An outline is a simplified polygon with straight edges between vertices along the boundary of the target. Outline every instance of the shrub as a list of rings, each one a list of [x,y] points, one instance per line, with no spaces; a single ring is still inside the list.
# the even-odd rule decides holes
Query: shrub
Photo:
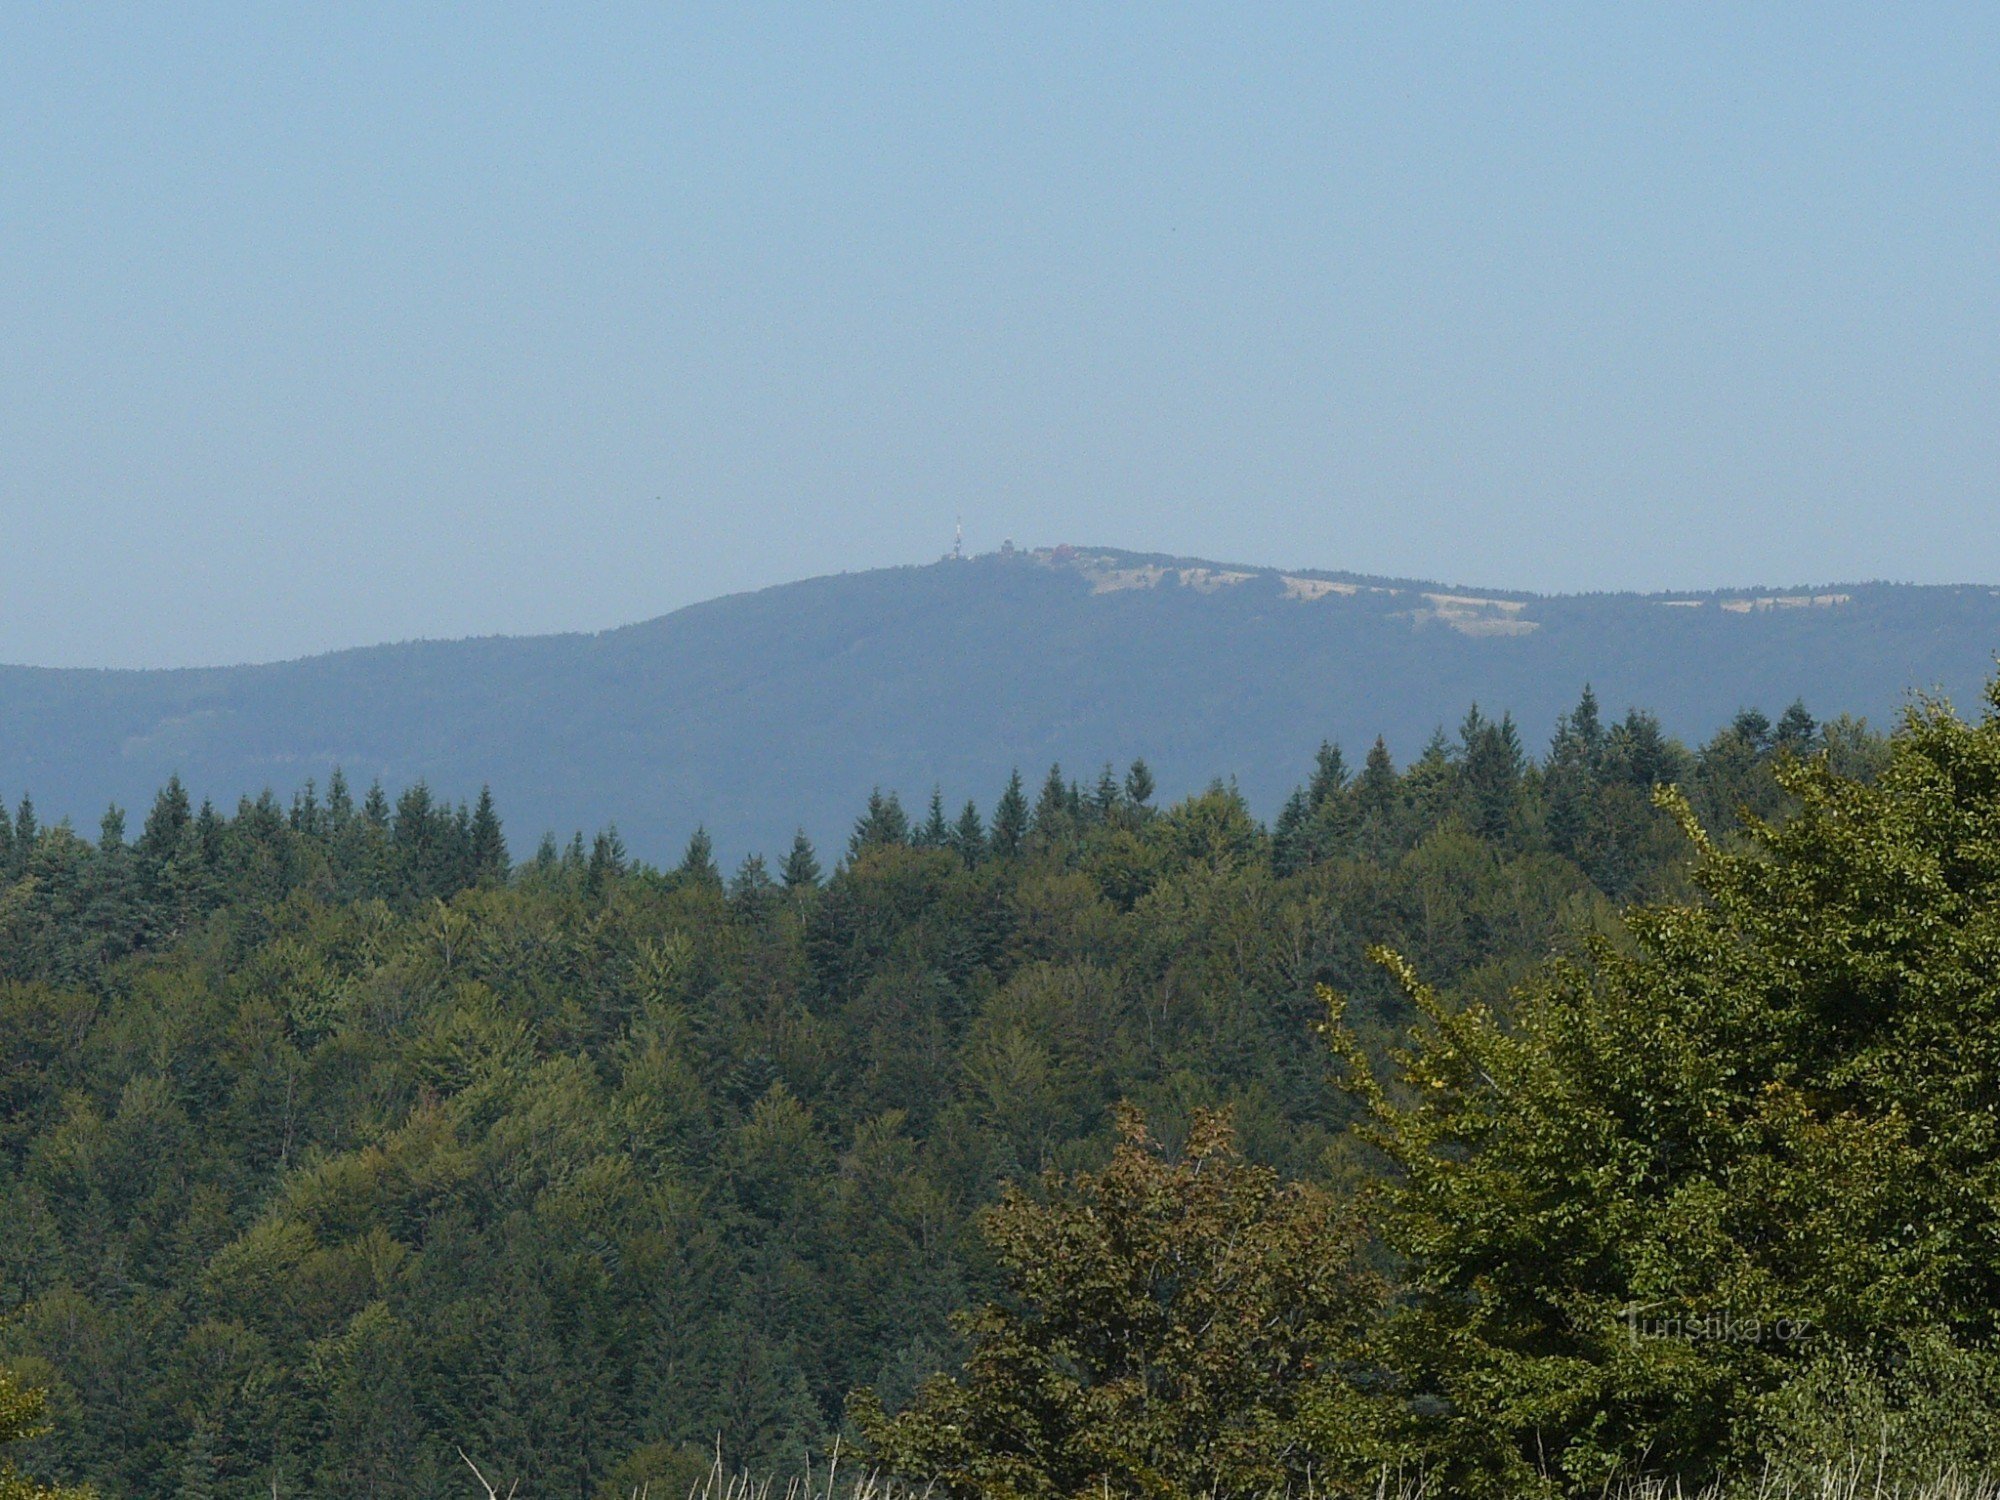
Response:
[[[957,1495],[991,1497],[1115,1494],[1169,1497],[1306,1491],[1312,1469],[1339,1468],[1341,1455],[1318,1451],[1305,1436],[1300,1414],[1340,1383],[1376,1288],[1355,1265],[1356,1229],[1330,1196],[1309,1186],[1281,1186],[1273,1173],[1242,1160],[1221,1115],[1197,1115],[1184,1154],[1170,1161],[1129,1108],[1119,1115],[1120,1144],[1103,1172],[1044,1179],[1045,1202],[1011,1189],[985,1220],[984,1231],[1005,1273],[1009,1297],[962,1320],[971,1350],[960,1376],[932,1378],[908,1411],[888,1416],[869,1391],[858,1394],[852,1412],[882,1467]]]

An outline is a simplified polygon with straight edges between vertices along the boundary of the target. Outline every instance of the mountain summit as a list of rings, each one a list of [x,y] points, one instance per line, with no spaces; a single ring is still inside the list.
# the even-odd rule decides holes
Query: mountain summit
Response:
[[[1357,754],[1380,733],[1401,761],[1476,702],[1492,716],[1510,710],[1533,746],[1589,681],[1609,711],[1646,706],[1683,737],[1703,738],[1746,705],[1774,711],[1802,696],[1815,712],[1891,716],[1915,689],[1974,701],[2000,643],[2000,590],[1876,584],[1650,595],[1543,596],[1309,569],[1286,570],[1064,545],[820,578],[722,598],[606,633],[390,644],[268,665],[158,672],[0,668],[0,790],[90,828],[108,800],[139,807],[176,771],[197,795],[231,800],[269,785],[282,795],[341,766],[355,784],[426,782],[454,799],[493,785],[520,853],[539,832],[617,824],[635,854],[666,860],[704,823],[725,855],[786,845],[799,817],[823,844],[839,840],[872,787],[897,788],[914,807],[938,784],[954,808],[970,795],[987,809],[1014,765],[1032,780],[1058,759],[1073,776],[1143,755],[1167,796],[1231,775],[1266,814],[1308,769],[1313,746],[1330,737]]]

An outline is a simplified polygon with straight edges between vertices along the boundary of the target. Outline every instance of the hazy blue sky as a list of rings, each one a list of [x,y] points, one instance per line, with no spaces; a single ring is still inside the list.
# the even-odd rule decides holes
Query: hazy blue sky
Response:
[[[1891,578],[2000,581],[2000,5],[1954,6],[560,6],[5,7],[0,28],[0,660],[70,665],[253,660],[387,638],[604,627],[733,589],[938,555],[962,511],[971,547],[1067,540],[1549,589]]]

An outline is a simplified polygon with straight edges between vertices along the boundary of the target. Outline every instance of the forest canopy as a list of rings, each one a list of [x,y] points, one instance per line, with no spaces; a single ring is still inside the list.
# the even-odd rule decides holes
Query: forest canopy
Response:
[[[19,804],[0,831],[0,1362],[47,1395],[57,1430],[24,1446],[31,1471],[119,1495],[457,1492],[461,1448],[538,1492],[592,1497],[681,1480],[721,1442],[731,1463],[778,1468],[846,1433],[967,1493],[1065,1493],[1117,1472],[1166,1493],[1291,1483],[1307,1457],[1327,1484],[1391,1458],[1440,1465],[1465,1485],[1593,1485],[1647,1463],[1697,1475],[1782,1425],[1803,1379],[1829,1379],[1808,1347],[1634,1335],[1615,1311],[1794,1319],[1872,1370],[1973,1357],[1994,1305],[1982,1255],[1995,1058],[1982,1051],[1987,821],[2000,815],[2000,729],[1925,711],[1887,742],[1858,723],[1749,712],[1692,751],[1640,710],[1609,721],[1587,691],[1540,756],[1477,708],[1409,765],[1324,744],[1268,829],[1227,784],[1159,809],[1145,765],[1008,782],[989,806],[876,792],[837,851],[798,840],[724,874],[699,830],[674,869],[634,863],[611,828],[511,859],[496,806],[335,784],[216,810],[166,786],[133,837],[114,808],[91,841]],[[1247,1283],[1219,1253],[1166,1290],[1105,1286],[1169,1343],[1192,1295],[1255,1325],[1260,1296],[1313,1312],[1287,1337],[1222,1343],[1166,1404],[1109,1351],[1077,1363],[1078,1287],[1041,1269],[1044,1240],[1075,1246],[1078,1205],[1124,1205],[1133,1245],[1246,1234],[1269,1252]],[[994,1482],[903,1421],[993,1391],[1002,1345],[1018,1373],[1046,1360],[1127,1442],[1111,1468],[1103,1429],[1069,1422],[1023,1460],[984,1407]],[[1173,1427],[1210,1400],[1220,1442]]]

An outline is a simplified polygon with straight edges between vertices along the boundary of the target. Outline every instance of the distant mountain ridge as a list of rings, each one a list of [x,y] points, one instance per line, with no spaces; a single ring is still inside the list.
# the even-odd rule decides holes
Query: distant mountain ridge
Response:
[[[1549,596],[1321,570],[1258,567],[1101,548],[1053,547],[824,577],[716,599],[610,632],[381,645],[268,665],[152,671],[0,668],[0,792],[91,830],[109,800],[142,814],[156,786],[177,771],[195,794],[230,801],[270,785],[283,796],[340,765],[359,786],[377,777],[393,789],[420,778],[453,799],[492,784],[519,855],[540,832],[617,824],[635,854],[666,860],[704,823],[725,855],[782,848],[798,824],[835,849],[871,787],[897,788],[914,811],[939,784],[954,810],[970,795],[988,810],[1012,765],[1034,780],[1056,759],[1075,776],[1144,755],[1167,796],[1231,775],[1266,815],[1305,771],[1323,736],[1357,754],[1380,733],[1402,761],[1476,700],[1490,714],[1511,711],[1534,747],[1589,681],[1609,711],[1648,707],[1683,738],[1703,739],[1745,705],[1776,711],[1801,696],[1815,712],[1892,716],[1916,689],[1974,705],[2000,645],[2000,591],[1982,586],[1838,585],[1808,588]]]

